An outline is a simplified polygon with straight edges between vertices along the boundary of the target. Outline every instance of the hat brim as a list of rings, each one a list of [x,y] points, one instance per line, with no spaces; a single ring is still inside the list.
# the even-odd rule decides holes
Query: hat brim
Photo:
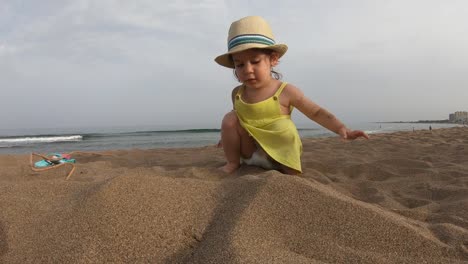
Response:
[[[245,50],[254,48],[265,49],[269,49],[274,51],[278,53],[280,58],[285,54],[288,49],[287,45],[283,44],[268,45],[264,45],[255,43],[250,43],[248,44],[240,45],[230,50],[230,51],[215,58],[215,61],[220,65],[229,68],[235,68],[234,63],[232,60],[231,55]]]

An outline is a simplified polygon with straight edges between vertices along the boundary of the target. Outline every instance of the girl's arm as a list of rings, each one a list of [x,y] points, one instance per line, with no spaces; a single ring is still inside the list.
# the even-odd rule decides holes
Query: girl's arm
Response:
[[[289,104],[293,105],[296,108],[310,119],[316,122],[322,126],[346,139],[354,139],[358,137],[363,137],[368,139],[368,135],[364,132],[359,130],[353,131],[349,129],[338,119],[331,113],[325,109],[313,102],[305,96],[301,90],[296,87],[292,85],[288,84],[288,85],[283,92],[289,99]]]

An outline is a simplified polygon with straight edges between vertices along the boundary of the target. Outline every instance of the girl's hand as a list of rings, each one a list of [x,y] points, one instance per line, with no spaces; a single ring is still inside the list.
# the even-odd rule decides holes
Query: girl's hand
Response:
[[[338,134],[342,137],[341,138],[348,140],[353,140],[357,138],[362,137],[366,139],[369,139],[369,137],[364,131],[358,130],[350,130],[346,128],[341,128],[343,129],[340,129]]]

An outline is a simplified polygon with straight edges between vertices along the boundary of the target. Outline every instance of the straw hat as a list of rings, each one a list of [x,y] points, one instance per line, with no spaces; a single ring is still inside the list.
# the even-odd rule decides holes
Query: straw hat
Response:
[[[229,68],[234,68],[234,64],[232,60],[231,55],[238,52],[253,48],[262,48],[276,51],[279,55],[279,57],[283,56],[286,52],[288,48],[286,44],[276,44],[274,38],[272,31],[266,20],[259,16],[248,16],[232,23],[230,27],[227,41],[228,43],[228,52],[215,58],[216,63]]]

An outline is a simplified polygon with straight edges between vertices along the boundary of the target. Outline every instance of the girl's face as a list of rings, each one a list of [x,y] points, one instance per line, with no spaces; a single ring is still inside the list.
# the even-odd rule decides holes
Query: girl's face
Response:
[[[259,88],[263,87],[269,83],[272,79],[271,74],[271,68],[278,64],[278,54],[273,52],[269,54],[264,51],[252,49],[249,49],[232,55],[235,67],[235,72],[240,82],[250,87],[255,88]]]

